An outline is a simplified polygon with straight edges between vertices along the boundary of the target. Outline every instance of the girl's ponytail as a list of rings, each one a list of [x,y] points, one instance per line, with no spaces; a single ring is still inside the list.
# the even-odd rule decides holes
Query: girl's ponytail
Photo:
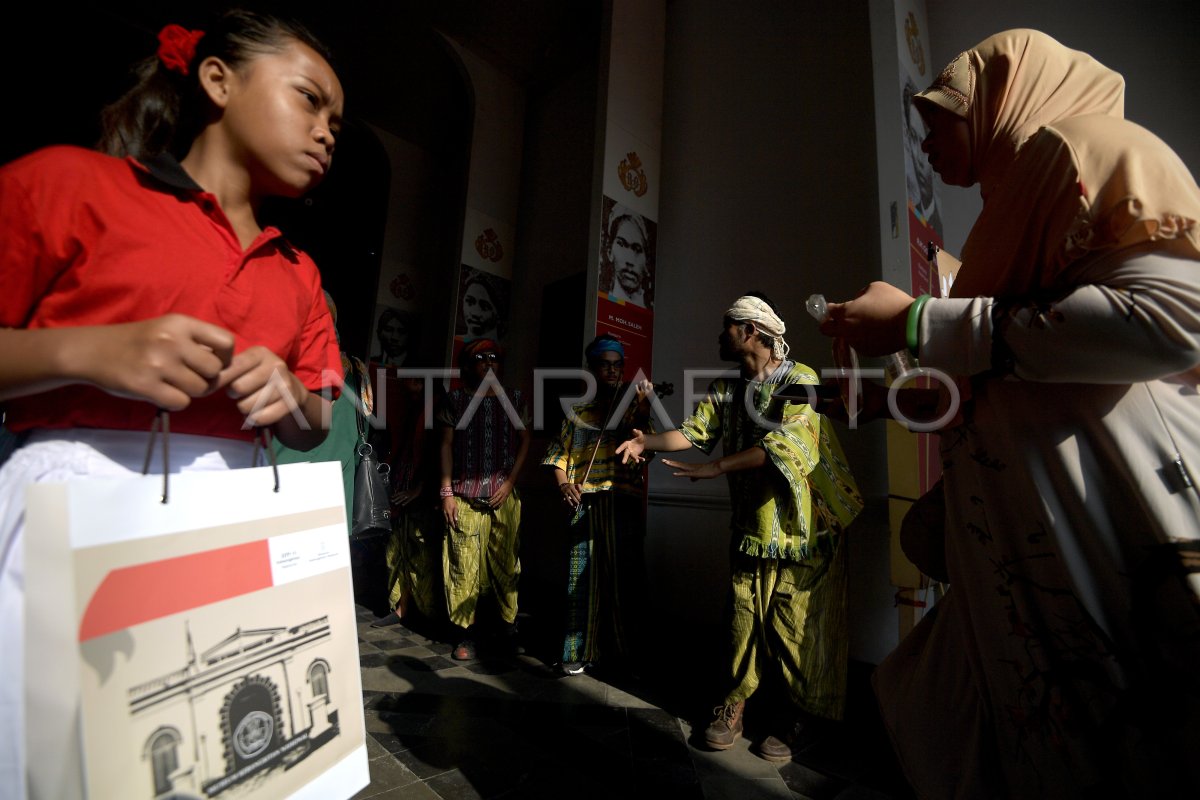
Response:
[[[171,46],[173,30],[188,31],[171,24],[159,33],[160,46],[157,54],[138,63],[134,70],[138,82],[127,93],[101,111],[101,137],[97,148],[108,154],[118,156],[132,155],[140,160],[171,150],[183,111],[183,95],[196,89],[191,67],[195,56],[195,43],[203,34],[197,31],[190,38],[190,48]]]
[[[158,35],[159,47],[156,55],[138,63],[134,70],[138,81],[131,89],[101,112],[101,136],[96,149],[114,156],[130,155],[142,160],[167,152],[180,160],[185,156],[193,140],[209,119],[210,108],[195,75],[196,66],[210,56],[217,56],[234,70],[258,55],[282,51],[290,42],[298,41],[310,47],[328,61],[332,60],[327,48],[300,23],[253,12],[234,10],[225,13],[206,31],[189,31],[177,25],[166,25]]]

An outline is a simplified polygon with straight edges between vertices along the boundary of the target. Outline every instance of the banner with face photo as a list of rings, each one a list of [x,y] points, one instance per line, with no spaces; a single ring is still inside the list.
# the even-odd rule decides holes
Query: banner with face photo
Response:
[[[655,222],[605,196],[603,200],[603,224],[601,232],[596,328],[596,334],[611,333],[620,339],[626,350],[626,380],[631,380],[640,368],[649,377],[653,334],[653,308],[655,293],[655,262],[657,227]]]
[[[31,486],[27,492],[26,738],[30,796],[139,798],[235,796],[241,798],[348,798],[369,782],[356,626],[340,465],[325,463],[280,465],[278,492],[270,468],[171,474],[169,503],[161,503],[162,477],[97,478]]]
[[[372,364],[387,367],[404,367],[412,355],[419,352],[420,332],[420,317],[413,312],[389,305],[380,304],[376,307],[374,332],[368,361]]]
[[[502,346],[508,334],[511,281],[497,274],[472,267],[464,263],[461,266],[452,351],[450,355],[451,369],[457,374],[460,367],[460,353],[464,344],[481,339],[488,339]],[[456,376],[450,382],[451,389],[462,384]],[[502,367],[496,366],[498,374],[502,371]]]
[[[906,243],[908,269],[889,278],[916,297],[924,293],[939,297],[949,285],[940,279],[935,266],[931,265],[930,253],[942,247],[942,208],[934,172],[921,146],[926,134],[925,124],[912,100],[914,95],[931,83],[939,65],[932,64],[924,4],[921,0],[892,0],[898,80],[885,83],[876,91],[896,94],[901,148],[895,151],[893,141],[887,152],[903,153],[905,213],[893,215],[892,237]],[[887,425],[888,501],[892,537],[891,580],[895,586],[914,588],[923,587],[925,579],[904,554],[899,543],[899,529],[913,502],[930,491],[941,475],[938,435],[934,433],[912,433],[890,420]],[[928,388],[932,386],[928,378],[918,378],[904,385]],[[903,633],[915,618],[911,610],[901,615]]]
[[[507,333],[511,283],[507,278],[462,264],[461,270],[455,327],[455,336],[463,342],[484,338],[502,343]]]
[[[936,70],[930,60],[925,13],[911,0],[897,0],[895,7],[899,63],[898,67],[907,205],[906,215],[911,286],[911,295],[929,294],[940,297],[943,287],[929,256],[943,246],[940,202],[933,169],[921,147],[926,132],[923,120],[912,100],[914,94],[929,85]],[[941,475],[941,468],[937,435],[919,432],[906,438],[898,438],[889,461],[894,472],[912,472],[915,461],[917,481],[915,496],[925,493]],[[928,379],[920,379],[916,385],[928,386]]]

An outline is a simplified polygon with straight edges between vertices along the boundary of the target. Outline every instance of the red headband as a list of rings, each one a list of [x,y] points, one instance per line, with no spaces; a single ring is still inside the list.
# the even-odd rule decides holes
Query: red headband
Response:
[[[202,30],[189,31],[178,24],[168,24],[162,28],[158,35],[159,46],[157,52],[157,56],[167,70],[176,72],[186,77],[189,73],[189,66],[195,55],[197,44],[204,35]]]

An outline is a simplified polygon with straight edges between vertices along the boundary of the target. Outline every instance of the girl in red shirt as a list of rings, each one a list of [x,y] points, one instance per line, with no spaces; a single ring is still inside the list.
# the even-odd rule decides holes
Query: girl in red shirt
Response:
[[[0,386],[9,429],[26,433],[26,442],[0,470],[0,675],[0,797],[21,796],[24,777],[23,738],[24,489],[30,482],[140,472],[150,425],[159,409],[171,411],[171,471],[250,466],[253,428],[268,425],[285,445],[308,450],[323,440],[342,371],[336,340],[314,263],[258,220],[261,203],[269,196],[297,197],[318,185],[329,169],[343,110],[343,91],[321,44],[298,24],[235,10],[201,33],[169,24],[159,35],[158,55],[140,65],[138,85],[104,112],[103,154],[72,147],[49,147],[0,168]]]

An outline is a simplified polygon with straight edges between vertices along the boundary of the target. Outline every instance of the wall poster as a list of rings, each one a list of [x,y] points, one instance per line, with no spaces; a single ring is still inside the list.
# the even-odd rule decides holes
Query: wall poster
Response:
[[[375,322],[369,362],[386,367],[400,367],[405,366],[411,354],[419,351],[421,321],[418,314],[395,306],[380,304],[375,308]]]
[[[508,332],[511,291],[511,281],[507,278],[463,264],[460,270],[460,280],[457,294],[454,337],[450,363],[456,375],[460,366],[459,355],[464,344],[479,339],[490,339],[503,347]],[[450,387],[460,386],[459,378],[455,377],[450,380]],[[498,374],[503,376],[502,367]]]
[[[657,226],[655,222],[605,196],[603,200],[603,224],[601,232],[596,334],[609,333],[620,339],[625,348],[626,378],[631,379],[639,369],[650,375],[653,326],[654,281]]]

